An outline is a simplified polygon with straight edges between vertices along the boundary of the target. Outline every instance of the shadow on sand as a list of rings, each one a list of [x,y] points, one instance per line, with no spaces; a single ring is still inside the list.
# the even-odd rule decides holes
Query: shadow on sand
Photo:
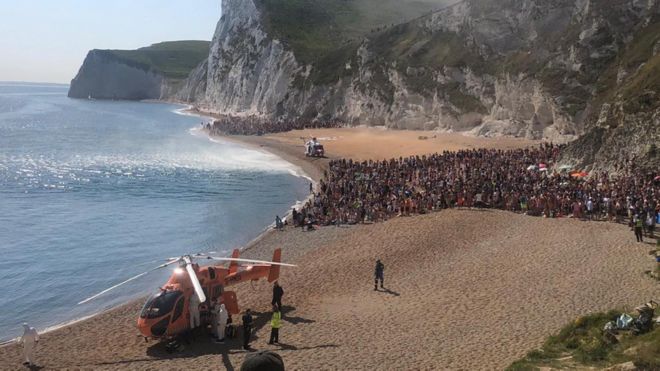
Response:
[[[397,292],[393,291],[388,288],[380,288],[382,289],[377,289],[376,291],[388,294],[394,296],[399,296],[401,295]]]
[[[282,343],[278,343],[277,346],[279,346],[279,350],[286,351],[307,350],[314,349],[331,348],[335,348],[339,347],[338,345],[334,344],[327,344],[315,346],[309,346],[297,347],[293,345]]]
[[[235,369],[230,360],[229,355],[239,353],[249,352],[256,350],[252,348],[247,351],[242,348],[242,327],[238,325],[237,332],[237,336],[232,339],[225,339],[224,344],[217,343],[211,337],[208,329],[204,327],[199,328],[194,331],[182,335],[177,338],[177,341],[180,345],[176,351],[172,352],[168,350],[166,342],[157,342],[147,349],[147,355],[152,358],[145,358],[107,363],[99,363],[99,365],[124,364],[136,362],[143,362],[163,359],[192,358],[205,355],[214,354],[220,355],[222,363],[225,369],[231,371]],[[251,340],[252,344],[259,339],[257,332],[262,328],[269,325],[271,316],[271,312],[252,312],[254,317]],[[316,322],[315,320],[299,317],[289,317],[287,314],[295,311],[295,307],[287,306],[283,306],[282,311],[282,320],[294,324],[303,324]],[[317,348],[336,347],[334,344],[311,347],[304,347],[298,348],[293,345],[280,344],[280,349],[285,350],[301,350]],[[241,316],[235,316],[235,323],[238,324],[238,319]]]

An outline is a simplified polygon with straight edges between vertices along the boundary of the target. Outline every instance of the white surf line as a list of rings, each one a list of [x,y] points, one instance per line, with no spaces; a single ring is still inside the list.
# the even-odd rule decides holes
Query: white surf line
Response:
[[[80,317],[70,320],[65,321],[54,325],[48,326],[38,331],[39,335],[47,334],[76,324],[97,316],[106,313],[122,306],[130,303],[135,300],[137,300],[143,296],[133,298],[108,308],[101,309],[91,314]],[[0,348],[17,342],[20,340],[20,336],[18,337],[0,342]]]

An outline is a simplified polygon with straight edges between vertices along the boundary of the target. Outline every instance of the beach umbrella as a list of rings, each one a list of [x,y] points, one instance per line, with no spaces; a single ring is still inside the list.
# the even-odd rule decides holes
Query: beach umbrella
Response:
[[[655,177],[654,180],[655,181],[660,181],[660,175],[659,175]]]
[[[526,168],[528,169],[526,170],[531,171],[536,169],[536,165],[531,165]]]
[[[575,172],[570,174],[572,176],[570,177],[579,178],[585,177],[589,174],[585,172]]]
[[[538,167],[542,169],[547,168],[546,164],[542,163],[539,163]]]
[[[540,168],[539,171],[543,172],[548,171],[548,169],[544,167],[545,168]]]

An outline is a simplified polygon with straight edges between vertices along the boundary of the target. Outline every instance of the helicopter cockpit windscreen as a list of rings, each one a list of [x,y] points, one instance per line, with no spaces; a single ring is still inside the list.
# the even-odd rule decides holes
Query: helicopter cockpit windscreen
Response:
[[[162,291],[155,294],[148,299],[143,308],[140,315],[141,318],[156,318],[164,315],[170,312],[173,308],[178,298],[179,298],[184,294],[180,291]]]

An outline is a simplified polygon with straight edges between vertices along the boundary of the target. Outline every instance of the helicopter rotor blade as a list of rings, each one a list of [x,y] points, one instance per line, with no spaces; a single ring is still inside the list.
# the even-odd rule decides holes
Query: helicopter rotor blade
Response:
[[[179,260],[172,260],[174,261],[167,262],[149,270],[134,276],[126,280],[104,290],[96,294],[77,303],[77,305],[83,304],[100,296],[124,284],[134,280],[143,276],[151,272],[165,267],[178,261]]]
[[[208,256],[207,259],[209,259],[221,261],[231,261],[251,263],[262,264],[276,265],[283,266],[296,267],[297,265],[290,264],[278,262],[267,261],[248,259],[238,258],[234,258],[214,257]]]
[[[192,266],[192,263],[189,257],[184,257],[184,261],[187,263],[185,268],[189,275],[195,291],[201,303],[206,302],[206,297],[204,293],[200,283],[194,270]]]

